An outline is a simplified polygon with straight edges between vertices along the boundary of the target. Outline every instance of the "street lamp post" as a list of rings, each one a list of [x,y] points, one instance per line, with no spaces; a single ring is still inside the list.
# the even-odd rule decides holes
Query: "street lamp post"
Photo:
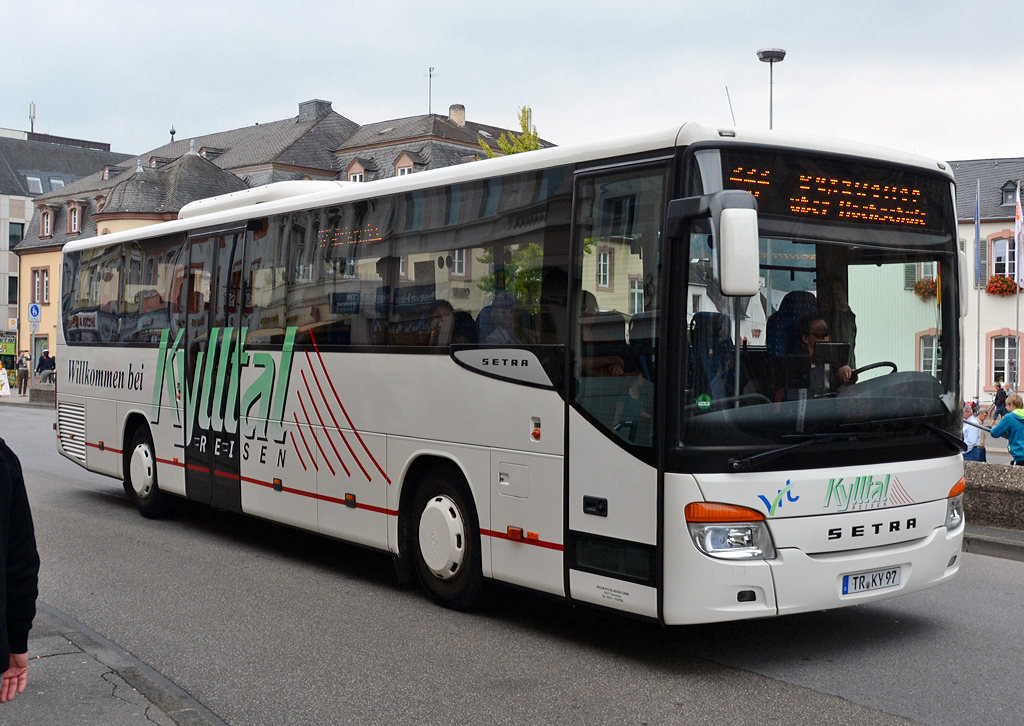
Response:
[[[769,63],[770,67],[770,93],[769,116],[769,129],[773,129],[773,66],[775,62],[780,62],[786,57],[786,51],[778,48],[761,49],[757,53],[758,59],[763,62]]]

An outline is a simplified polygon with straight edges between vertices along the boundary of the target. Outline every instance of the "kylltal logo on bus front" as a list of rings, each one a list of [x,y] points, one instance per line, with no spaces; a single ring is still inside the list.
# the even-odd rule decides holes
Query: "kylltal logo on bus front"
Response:
[[[834,506],[838,512],[854,511],[912,504],[914,500],[902,485],[897,476],[887,474],[882,478],[869,474],[864,476],[831,478],[828,482],[824,500],[823,508],[828,509]]]

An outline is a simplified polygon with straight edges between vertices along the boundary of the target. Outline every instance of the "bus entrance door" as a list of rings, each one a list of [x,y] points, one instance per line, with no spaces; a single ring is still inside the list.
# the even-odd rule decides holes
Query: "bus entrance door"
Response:
[[[189,241],[190,252],[187,330],[186,334],[187,382],[184,392],[185,419],[188,432],[185,458],[187,470],[186,491],[188,498],[231,511],[241,512],[238,379],[241,350],[239,332],[244,228],[193,235]]]

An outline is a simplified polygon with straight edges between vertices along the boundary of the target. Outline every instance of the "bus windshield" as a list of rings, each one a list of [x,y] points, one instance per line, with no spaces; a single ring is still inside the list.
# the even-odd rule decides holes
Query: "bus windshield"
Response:
[[[890,217],[875,225],[846,222],[835,215],[837,204],[817,210],[824,219],[804,217],[815,192],[792,204],[795,214],[787,215],[776,188],[758,197],[760,230],[760,290],[757,296],[739,298],[722,296],[713,234],[708,220],[695,221],[689,232],[689,272],[686,316],[688,340],[682,408],[682,444],[697,447],[783,446],[809,439],[867,439],[948,428],[956,418],[958,369],[956,258],[952,236],[949,184],[927,178],[914,180],[926,192],[900,209],[905,219]],[[776,171],[773,181],[779,183],[779,163],[762,154],[745,168]],[[734,157],[721,161],[727,189],[729,172],[744,165]],[[866,172],[847,169],[845,177],[856,180]],[[704,159],[701,170],[714,166]],[[916,225],[914,214],[927,221]]]

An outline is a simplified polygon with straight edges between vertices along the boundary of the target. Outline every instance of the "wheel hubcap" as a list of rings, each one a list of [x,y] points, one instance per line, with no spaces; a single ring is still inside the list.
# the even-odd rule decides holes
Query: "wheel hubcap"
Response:
[[[155,470],[152,454],[147,444],[141,443],[133,450],[130,465],[130,475],[132,487],[137,495],[143,499],[149,496],[155,483]]]
[[[440,495],[431,499],[425,506],[420,518],[419,529],[419,546],[422,557],[428,569],[437,577],[444,580],[451,579],[459,573],[465,552],[465,526],[460,512],[454,501],[446,496]]]

